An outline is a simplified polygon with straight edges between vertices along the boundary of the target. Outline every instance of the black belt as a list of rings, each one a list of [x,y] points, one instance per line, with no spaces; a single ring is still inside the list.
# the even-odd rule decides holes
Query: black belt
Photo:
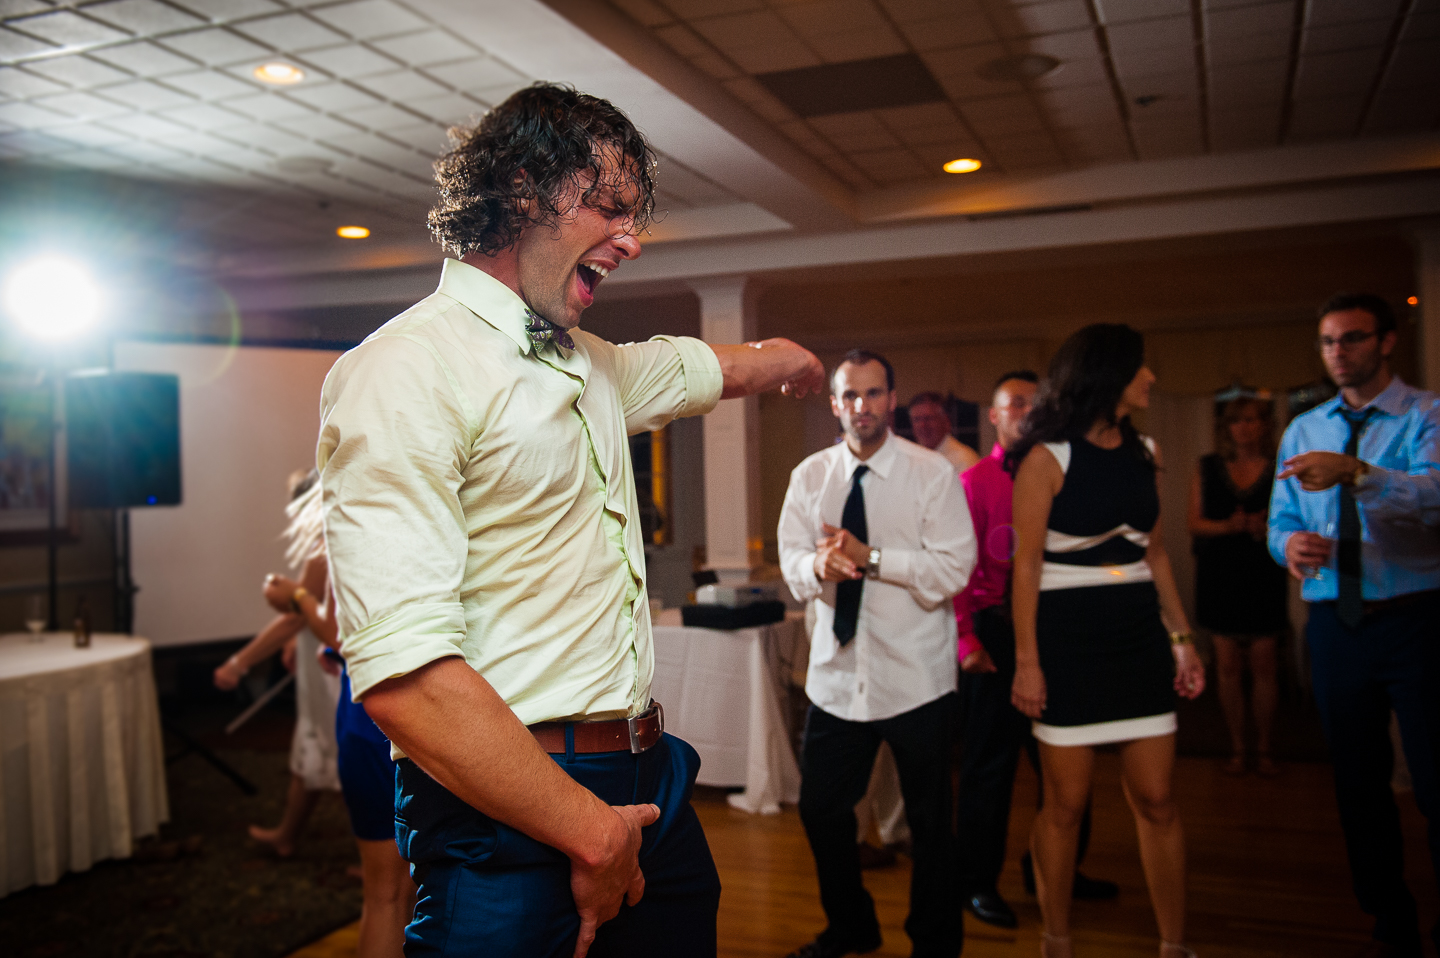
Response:
[[[1429,601],[1440,599],[1440,589],[1430,589],[1401,595],[1381,600],[1367,600],[1362,602],[1362,613],[1366,616],[1381,614],[1400,610]],[[1337,600],[1324,600],[1324,604],[1332,606],[1337,605]]]

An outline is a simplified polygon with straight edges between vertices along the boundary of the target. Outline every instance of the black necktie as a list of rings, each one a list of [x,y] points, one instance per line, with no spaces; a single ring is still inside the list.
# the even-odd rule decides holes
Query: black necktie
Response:
[[[1351,628],[1357,627],[1363,615],[1361,551],[1361,523],[1352,485],[1340,485],[1337,561],[1338,595],[1337,612],[1342,623]],[[1359,415],[1342,410],[1342,414],[1350,425],[1350,431],[1345,450],[1345,455],[1357,456],[1359,439],[1374,410],[1372,406]]]
[[[837,584],[834,623],[834,634],[842,647],[852,640],[856,632],[860,605],[864,582],[863,578],[856,580],[847,580]],[[841,525],[861,542],[868,542],[868,531],[861,477],[869,471],[868,466],[862,464],[857,466],[852,475],[852,485],[842,513]]]

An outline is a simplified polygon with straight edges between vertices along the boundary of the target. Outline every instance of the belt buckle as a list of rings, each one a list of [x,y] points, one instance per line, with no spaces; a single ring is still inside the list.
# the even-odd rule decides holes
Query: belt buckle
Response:
[[[648,749],[639,744],[638,723],[648,717],[653,712],[657,713],[660,725],[660,733],[664,732],[664,715],[663,706],[652,700],[651,706],[639,715],[626,719],[630,743],[630,750],[632,754],[640,754]]]

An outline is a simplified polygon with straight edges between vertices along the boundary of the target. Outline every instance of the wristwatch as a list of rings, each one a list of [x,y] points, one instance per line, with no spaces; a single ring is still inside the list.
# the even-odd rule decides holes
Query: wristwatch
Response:
[[[866,577],[872,579],[878,579],[880,571],[881,550],[877,548],[870,548],[866,568]]]
[[[1370,470],[1367,463],[1357,457],[1357,466],[1350,476],[1346,485],[1353,487],[1360,485]]]

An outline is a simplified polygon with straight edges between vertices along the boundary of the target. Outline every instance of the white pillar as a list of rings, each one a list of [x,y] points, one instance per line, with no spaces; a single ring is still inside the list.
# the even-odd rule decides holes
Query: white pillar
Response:
[[[1423,387],[1432,391],[1440,391],[1440,224],[1424,226],[1414,231],[1417,288],[1415,292],[1419,299],[1419,327],[1421,355],[1420,371]],[[1405,304],[1395,304],[1403,310]]]
[[[706,535],[707,566],[715,570],[723,581],[744,581],[763,562],[763,538],[761,522],[758,397],[723,401],[704,420]],[[727,277],[690,283],[700,300],[702,339],[712,344],[732,344],[755,340],[757,334],[756,289],[745,277]]]

